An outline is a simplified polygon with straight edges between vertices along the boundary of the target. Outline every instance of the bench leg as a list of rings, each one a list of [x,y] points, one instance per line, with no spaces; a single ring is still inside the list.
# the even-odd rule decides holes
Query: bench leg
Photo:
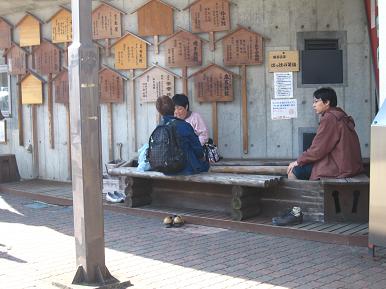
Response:
[[[152,185],[151,180],[141,179],[137,178],[127,177],[126,180],[126,187],[125,192],[126,196],[125,203],[128,207],[138,207],[151,204],[152,198],[151,200]]]
[[[232,220],[240,221],[249,218],[257,216],[260,212],[260,199],[257,188],[246,187],[238,186],[233,186],[232,189],[231,213]]]

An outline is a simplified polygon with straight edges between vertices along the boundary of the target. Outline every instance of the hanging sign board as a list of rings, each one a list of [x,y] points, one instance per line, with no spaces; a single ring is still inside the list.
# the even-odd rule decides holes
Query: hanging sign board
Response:
[[[24,77],[21,81],[22,100],[22,104],[42,104],[43,102],[43,83],[41,79],[32,74],[28,74],[28,75]]]
[[[35,69],[39,74],[43,75],[47,75],[51,73],[57,74],[60,70],[60,49],[56,46],[48,41],[44,40],[40,45],[34,48]]]
[[[208,32],[225,31],[230,29],[230,13],[229,4],[228,0],[200,0],[194,2],[185,8],[184,9],[189,8],[191,17],[192,29],[192,33]]]
[[[62,9],[58,11],[55,15],[53,15],[49,21],[52,22],[51,30],[52,40],[53,43],[62,43],[71,42],[72,40],[72,18],[71,11],[63,8]]]
[[[174,94],[174,87],[175,79],[176,75],[168,71],[157,66],[153,66],[146,71],[142,74],[138,76],[138,83],[142,102],[152,102],[156,101],[158,97],[165,95],[172,97]]]
[[[295,99],[272,99],[271,102],[271,116],[272,120],[279,120],[286,119],[297,118],[297,100]]]
[[[150,43],[142,39],[131,33],[127,33],[126,35],[121,38],[113,44],[115,56],[115,68],[124,70],[133,69],[143,69],[147,68],[147,45]]]
[[[173,33],[173,7],[161,1],[157,0],[151,0],[134,11],[138,13],[138,34],[141,36],[169,35]]]
[[[118,73],[112,70],[107,68],[103,68],[99,73],[99,87],[100,99],[101,103],[122,103],[123,101],[124,78]]]
[[[41,22],[37,18],[30,14],[28,14],[22,18],[16,26],[19,28],[19,31],[20,47],[24,47],[38,45],[40,44],[41,37],[41,33],[40,28]]]
[[[98,39],[103,39],[118,38],[122,36],[121,27],[121,14],[126,13],[106,3],[103,3],[95,9],[92,13],[92,31],[93,39],[97,40]]]
[[[275,72],[274,75],[274,97],[277,98],[292,98],[293,96],[293,72]]]
[[[15,44],[12,45],[12,46],[6,53],[7,60],[9,69],[9,73],[12,75],[22,75],[26,74],[27,68],[27,53],[26,51]]]
[[[299,71],[299,52],[297,51],[270,51],[269,54],[269,72],[289,72],[291,71],[295,72]]]
[[[258,65],[263,63],[263,37],[257,33],[253,32],[248,29],[243,27],[239,27],[238,29],[226,36],[222,38],[223,46],[223,55],[224,65],[234,66],[245,65]]]
[[[61,72],[53,79],[55,91],[55,102],[57,103],[68,104],[69,102],[69,85],[68,72],[66,69]]]
[[[216,65],[212,64],[206,68],[195,73],[190,77],[194,77],[194,81],[196,97],[199,102],[222,102],[233,101],[233,88],[232,81],[233,77],[232,73]]]
[[[169,38],[160,43],[165,46],[166,54],[166,65],[169,67],[185,67],[200,66],[202,63],[202,40],[197,36],[190,32],[181,30]]]
[[[11,47],[12,45],[12,41],[11,43],[12,37],[11,38],[12,33],[12,25],[10,24],[0,17],[0,49],[6,49]]]

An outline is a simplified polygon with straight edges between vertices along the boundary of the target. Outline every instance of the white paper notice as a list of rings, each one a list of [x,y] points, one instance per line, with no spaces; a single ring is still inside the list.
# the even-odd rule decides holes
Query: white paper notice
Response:
[[[292,98],[293,96],[293,72],[275,72],[274,75],[274,92],[275,98]]]
[[[271,102],[271,116],[272,120],[277,120],[286,119],[297,118],[297,100],[295,99],[272,99]]]

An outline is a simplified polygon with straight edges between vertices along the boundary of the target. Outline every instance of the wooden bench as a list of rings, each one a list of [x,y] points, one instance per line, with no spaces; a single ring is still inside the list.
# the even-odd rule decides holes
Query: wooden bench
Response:
[[[138,207],[151,204],[177,208],[196,209],[225,213],[230,214],[233,220],[242,220],[253,217],[259,214],[260,210],[260,197],[261,193],[279,185],[282,176],[257,175],[222,173],[214,173],[210,172],[193,175],[181,176],[172,176],[157,172],[139,172],[133,167],[119,167],[109,169],[108,173],[113,176],[126,176],[126,204],[131,207]]]

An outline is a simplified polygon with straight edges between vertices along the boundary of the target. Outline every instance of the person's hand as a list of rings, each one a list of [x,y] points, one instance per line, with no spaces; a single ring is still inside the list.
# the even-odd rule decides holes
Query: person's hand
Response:
[[[298,165],[297,161],[293,161],[295,162],[291,162],[287,168],[287,174],[291,173],[294,167],[298,166]]]

